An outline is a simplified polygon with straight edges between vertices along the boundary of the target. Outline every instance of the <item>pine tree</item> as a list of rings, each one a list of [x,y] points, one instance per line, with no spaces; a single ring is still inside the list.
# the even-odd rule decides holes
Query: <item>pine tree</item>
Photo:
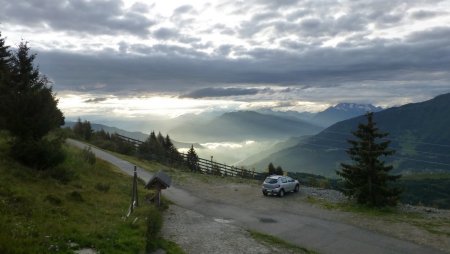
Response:
[[[73,132],[79,137],[83,139],[88,141],[90,140],[92,136],[94,131],[93,130],[90,122],[86,120],[82,122],[80,118],[78,118],[77,122],[73,127]]]
[[[72,128],[73,131],[75,135],[80,136],[78,137],[83,137],[83,124],[80,118],[78,118],[76,123],[75,124]]]
[[[268,166],[268,175],[272,175],[276,174],[276,170],[275,167],[271,161]]]
[[[165,148],[165,139],[161,133],[160,131],[157,136],[157,140],[160,145],[160,146]]]
[[[57,108],[58,101],[53,93],[50,83],[46,77],[40,74],[38,68],[34,66],[35,55],[30,53],[30,49],[26,43],[21,42],[16,53],[10,54],[5,44],[4,39],[0,38],[0,128],[9,131],[13,139],[10,151],[11,156],[17,160],[27,165],[37,169],[45,169],[54,166],[59,163],[64,159],[64,154],[61,150],[62,139],[56,138],[50,139],[45,137],[51,130],[55,129],[64,124],[64,117],[61,111]]]
[[[0,113],[4,111],[6,107],[4,104],[5,100],[7,100],[6,96],[8,95],[8,87],[10,82],[10,78],[12,69],[11,64],[11,58],[12,56],[8,46],[5,43],[5,39],[1,37],[1,31],[0,34]],[[4,129],[6,122],[6,118],[4,114],[0,114],[0,125],[0,129]]]
[[[141,144],[138,148],[138,151],[141,157],[151,160],[162,161],[164,158],[164,151],[163,147],[159,142],[157,136],[156,136],[154,131],[152,131],[146,141]]]
[[[283,170],[281,166],[277,166],[275,170],[275,174],[278,175],[283,175],[284,174]]]
[[[350,157],[353,161],[353,164],[341,163],[341,170],[336,173],[344,179],[344,194],[349,197],[356,198],[358,203],[373,206],[395,205],[401,192],[398,188],[393,187],[389,184],[399,179],[402,175],[389,175],[389,173],[394,167],[390,165],[385,165],[385,162],[379,157],[392,155],[395,151],[388,148],[390,141],[377,141],[385,137],[389,134],[380,132],[373,120],[373,113],[366,113],[367,124],[359,124],[358,129],[352,133],[357,140],[348,140],[351,146],[347,151]]]
[[[64,116],[57,106],[58,101],[54,96],[50,83],[46,77],[39,74],[39,70],[33,66],[35,55],[29,53],[30,50],[26,43],[22,42],[19,46],[18,50],[12,59],[11,77],[3,88],[0,107],[0,113],[4,118],[4,128],[11,132],[16,137],[22,139],[30,139],[39,140],[51,130],[60,127],[64,122]]]
[[[175,147],[170,138],[167,134],[164,143],[165,146],[164,146],[166,153],[167,158],[169,159],[169,163],[175,163],[180,162],[182,158],[176,147]]]
[[[194,149],[193,145],[190,146],[192,147],[188,150],[186,159],[186,163],[189,169],[191,169],[191,171],[197,171],[200,169],[199,166],[199,158]]]
[[[1,37],[1,31],[0,33],[0,84],[1,86],[2,82],[8,80],[9,77],[11,72],[11,58],[12,56],[8,46],[5,43],[5,39]]]

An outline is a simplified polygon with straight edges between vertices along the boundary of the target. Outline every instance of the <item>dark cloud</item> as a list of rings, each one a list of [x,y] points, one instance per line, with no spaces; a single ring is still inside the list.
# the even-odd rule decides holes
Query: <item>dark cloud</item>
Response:
[[[232,85],[233,84],[263,84],[327,86],[352,82],[382,81],[403,82],[435,82],[450,79],[450,49],[447,44],[450,37],[450,28],[438,28],[412,34],[403,41],[374,40],[365,42],[363,47],[309,47],[305,50],[294,51],[281,48],[277,49],[257,48],[252,49],[224,46],[213,56],[192,48],[161,44],[151,46],[122,43],[122,48],[130,52],[136,52],[143,56],[124,55],[119,52],[110,51],[89,55],[51,51],[40,52],[37,58],[40,64],[41,70],[55,82],[55,89],[81,89],[80,87],[93,87],[98,83],[106,85],[97,89],[105,91],[149,91],[156,90],[189,91],[196,87]],[[221,56],[233,51],[243,58],[231,59]],[[233,90],[218,90],[222,92],[233,92]]]
[[[179,97],[184,98],[194,98],[219,97],[239,96],[248,95],[253,95],[257,94],[262,91],[260,89],[252,88],[216,88],[213,87],[209,88],[204,88],[192,91],[181,96]]]
[[[108,99],[106,98],[90,98],[92,99],[88,99],[83,102],[88,103],[96,103],[100,102],[105,101]]]
[[[432,83],[450,79],[450,47],[450,29],[447,24],[431,27],[424,31],[410,32],[421,27],[412,28],[410,23],[423,22],[427,19],[449,14],[420,8],[426,0],[413,0],[404,5],[404,0],[378,1],[373,0],[336,2],[311,0],[253,0],[233,2],[223,1],[222,5],[181,5],[166,16],[155,14],[155,22],[146,17],[149,11],[153,14],[157,6],[137,3],[126,10],[120,0],[105,0],[99,1],[77,0],[8,1],[0,0],[0,23],[13,24],[32,31],[42,28],[70,33],[74,37],[84,37],[86,33],[92,34],[125,36],[105,46],[96,40],[81,45],[87,48],[82,54],[60,50],[41,51],[38,57],[42,71],[54,81],[56,90],[87,90],[112,92],[163,91],[176,91],[192,97],[211,96],[268,95],[275,91],[241,87],[244,83],[256,88],[268,85],[322,87],[337,86],[350,83],[380,82],[384,85],[403,83]],[[198,17],[208,8],[214,8],[231,15],[246,15],[237,18],[238,23],[218,19],[210,24],[197,23]],[[127,34],[151,37],[151,45],[146,41],[127,40]],[[396,36],[389,34],[395,29],[378,30],[399,26],[403,34]],[[79,50],[76,39],[70,47],[61,42],[66,50]],[[88,48],[103,49],[100,51],[92,51]]]
[[[0,22],[8,24],[22,25],[28,27],[42,28],[49,27],[54,30],[69,32],[70,31],[91,34],[107,34],[112,35],[122,33],[126,33],[142,37],[148,36],[148,28],[155,24],[155,21],[149,19],[142,15],[141,11],[136,11],[137,8],[142,9],[144,5],[134,6],[129,10],[124,9],[121,1],[117,0],[90,1],[88,0],[68,0],[64,1],[46,0],[35,1],[31,0],[23,1],[18,1],[0,0]]]

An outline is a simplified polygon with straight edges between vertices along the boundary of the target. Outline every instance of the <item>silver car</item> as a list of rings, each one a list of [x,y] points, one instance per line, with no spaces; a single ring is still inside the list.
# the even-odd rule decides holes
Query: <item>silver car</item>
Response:
[[[262,186],[262,192],[264,196],[266,196],[270,194],[273,195],[278,195],[279,197],[283,197],[286,192],[298,192],[300,186],[298,181],[288,176],[274,175],[273,175],[266,178]]]

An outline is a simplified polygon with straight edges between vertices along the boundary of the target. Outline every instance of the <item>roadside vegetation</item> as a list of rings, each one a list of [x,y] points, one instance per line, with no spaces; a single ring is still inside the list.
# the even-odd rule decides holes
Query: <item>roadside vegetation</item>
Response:
[[[101,253],[139,253],[160,248],[166,249],[167,253],[183,253],[181,249],[175,244],[160,238],[158,234],[162,224],[162,216],[160,210],[143,202],[130,217],[126,218],[129,205],[132,179],[122,173],[106,162],[91,157],[88,150],[83,151],[72,147],[63,146],[65,160],[57,166],[45,171],[39,171],[23,165],[11,159],[8,153],[10,136],[1,131],[0,136],[0,204],[0,229],[0,253],[71,253],[75,250],[89,248]],[[138,189],[140,198],[148,193],[141,184]]]

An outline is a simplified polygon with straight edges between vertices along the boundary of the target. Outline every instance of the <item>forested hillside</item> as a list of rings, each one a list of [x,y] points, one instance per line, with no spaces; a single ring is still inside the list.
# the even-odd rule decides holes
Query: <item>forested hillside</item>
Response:
[[[395,167],[394,171],[403,173],[424,172],[450,172],[450,94],[444,94],[425,102],[409,104],[384,110],[374,114],[374,120],[381,130],[389,133],[388,139],[392,141],[391,146],[396,152],[391,161]],[[276,163],[291,171],[307,172],[335,177],[334,171],[339,168],[341,162],[348,160],[345,150],[349,147],[347,140],[352,138],[351,131],[355,130],[360,122],[365,122],[365,117],[361,116],[337,123],[293,147],[274,153],[261,161],[256,165],[260,167],[270,162]]]

